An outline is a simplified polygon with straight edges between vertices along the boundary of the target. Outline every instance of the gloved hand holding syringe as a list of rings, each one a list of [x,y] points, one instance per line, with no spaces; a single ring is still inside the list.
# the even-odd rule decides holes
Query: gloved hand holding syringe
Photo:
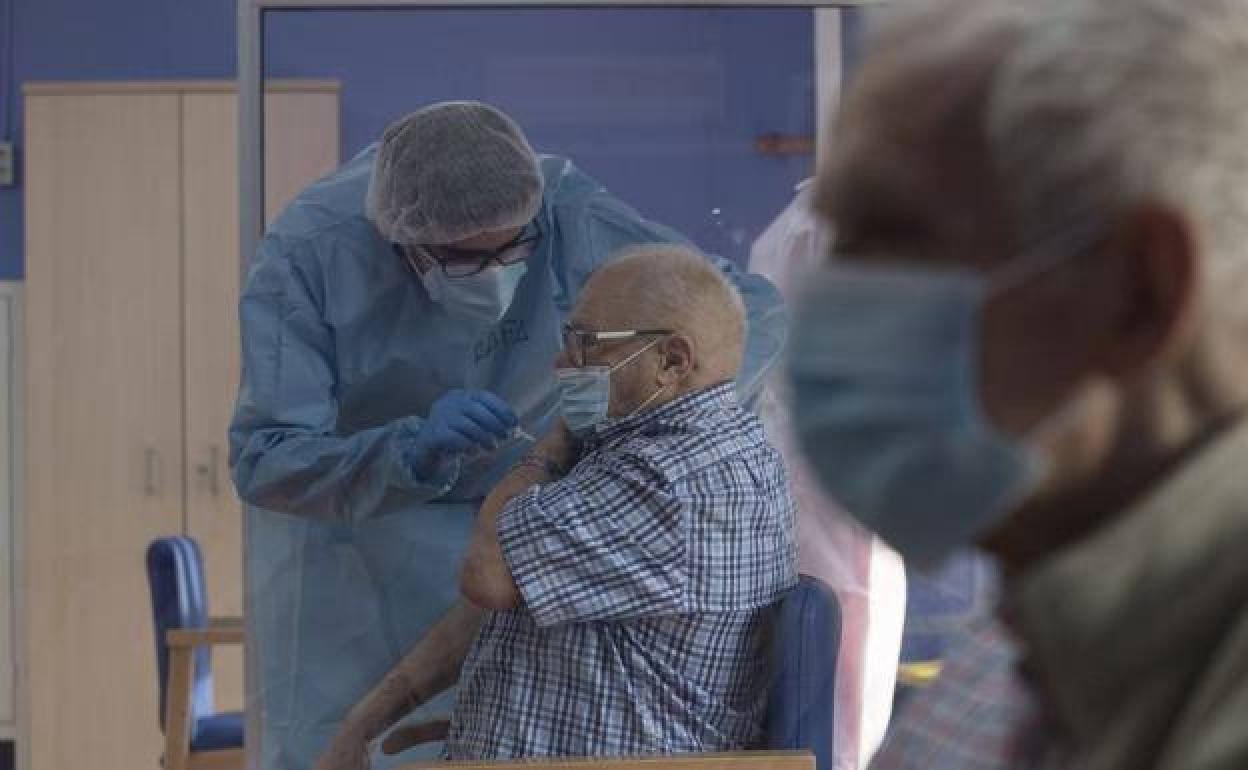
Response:
[[[435,474],[442,459],[453,456],[471,457],[496,450],[500,445],[513,440],[522,440],[535,444],[539,440],[522,426],[510,405],[494,393],[482,390],[452,390],[436,400],[417,432],[402,438],[401,455],[410,472],[417,478],[430,478]]]

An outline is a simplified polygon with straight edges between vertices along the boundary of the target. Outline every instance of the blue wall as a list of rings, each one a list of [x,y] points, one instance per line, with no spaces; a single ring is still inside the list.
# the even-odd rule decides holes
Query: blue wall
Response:
[[[270,12],[266,47],[270,77],[337,77],[343,84],[342,138],[344,159],[377,136],[388,121],[426,102],[454,98],[481,98],[514,113],[539,150],[566,154],[650,216],[680,228],[704,246],[741,260],[752,238],[789,199],[793,184],[810,173],[811,157],[761,157],[752,149],[755,135],[767,132],[814,133],[812,16],[805,10],[568,9],[464,11]],[[228,78],[234,76],[234,0],[0,0],[0,11],[11,10],[12,67],[4,56],[2,132],[7,122],[21,143],[20,83],[31,80]],[[0,188],[0,279],[22,277],[21,192],[19,188]]]

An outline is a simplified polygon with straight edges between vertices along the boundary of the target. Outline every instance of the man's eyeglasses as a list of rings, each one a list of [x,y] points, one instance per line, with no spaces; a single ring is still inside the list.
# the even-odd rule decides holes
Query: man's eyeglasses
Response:
[[[648,336],[664,336],[674,333],[670,330],[660,329],[638,330],[596,331],[575,329],[571,324],[565,323],[562,328],[563,345],[575,367],[586,367],[586,352],[604,342],[616,342]]]
[[[527,259],[542,236],[541,230],[535,221],[502,246],[494,249],[466,249],[443,245],[395,246],[396,250],[416,273],[421,272],[412,252],[417,249],[428,256],[450,278],[464,278],[476,275],[494,265],[505,266],[516,264]]]

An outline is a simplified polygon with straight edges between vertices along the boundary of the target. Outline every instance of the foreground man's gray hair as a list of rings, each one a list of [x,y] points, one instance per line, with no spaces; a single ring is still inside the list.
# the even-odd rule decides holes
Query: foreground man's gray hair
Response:
[[[1116,215],[1146,202],[1172,206],[1190,216],[1210,267],[1206,277],[1216,313],[1240,307],[1248,243],[1248,6],[1241,0],[1056,0],[1033,5],[1027,31],[997,77],[989,109],[989,136],[998,176],[1006,190],[1023,236],[1033,243],[1070,227],[1114,222]]]
[[[1209,265],[1205,281],[1215,313],[1239,312],[1248,271],[1248,91],[1248,3],[1241,0],[917,0],[882,9],[871,28],[877,47],[900,35],[895,56],[907,66],[944,61],[978,41],[1011,36],[1002,64],[994,72],[983,118],[995,180],[1025,244],[1031,248],[1080,249],[1109,234],[1105,229],[1124,213],[1143,204],[1167,205],[1188,215]]]

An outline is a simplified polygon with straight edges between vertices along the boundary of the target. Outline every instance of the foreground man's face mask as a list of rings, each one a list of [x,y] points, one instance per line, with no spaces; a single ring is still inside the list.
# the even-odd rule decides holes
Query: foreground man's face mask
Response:
[[[797,310],[789,364],[795,426],[806,455],[821,482],[858,520],[879,534],[916,566],[934,566],[1000,521],[1034,490],[1047,464],[1034,438],[1067,421],[1064,407],[1020,440],[997,429],[985,412],[979,391],[980,323],[985,303],[994,295],[1019,286],[1067,261],[1065,257],[1017,260],[987,275],[960,269],[854,266],[842,261],[813,279]]]

